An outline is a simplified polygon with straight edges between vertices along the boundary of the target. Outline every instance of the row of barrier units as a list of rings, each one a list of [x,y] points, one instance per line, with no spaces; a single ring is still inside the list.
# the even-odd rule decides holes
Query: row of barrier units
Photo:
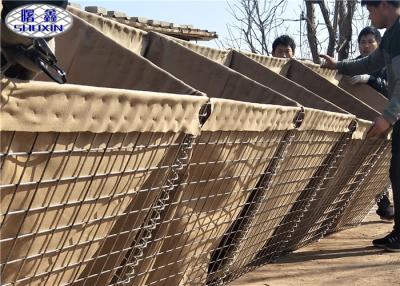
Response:
[[[9,285],[224,285],[247,272],[318,239],[331,232],[361,223],[388,182],[388,164],[390,156],[390,139],[365,139],[366,132],[387,103],[385,98],[366,86],[351,86],[339,75],[311,64],[243,53],[210,49],[150,32],[146,33],[104,18],[70,7],[75,19],[71,31],[56,38],[56,48],[59,64],[67,71],[69,84],[57,85],[42,77],[34,81],[24,81],[2,78],[1,102],[1,284]]]

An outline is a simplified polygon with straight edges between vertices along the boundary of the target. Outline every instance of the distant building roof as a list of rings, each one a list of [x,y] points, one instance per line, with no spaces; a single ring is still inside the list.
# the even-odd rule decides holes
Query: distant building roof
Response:
[[[181,25],[173,23],[144,18],[142,17],[133,17],[126,15],[126,13],[118,11],[109,11],[103,7],[97,6],[88,6],[84,8],[85,11],[106,17],[135,28],[141,29],[147,31],[153,31],[168,35],[177,38],[190,41],[191,40],[199,40],[206,41],[218,38],[217,32],[210,32],[206,30],[195,28],[191,25]],[[81,5],[73,3],[68,3],[73,7],[81,9]]]

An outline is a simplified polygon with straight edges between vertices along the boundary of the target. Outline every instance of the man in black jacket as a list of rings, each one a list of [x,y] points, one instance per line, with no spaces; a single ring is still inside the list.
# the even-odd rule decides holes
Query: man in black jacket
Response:
[[[369,26],[362,29],[358,36],[358,43],[360,54],[356,59],[360,59],[366,57],[376,50],[379,46],[381,42],[381,35],[379,31],[373,27]],[[353,84],[362,83],[366,83],[386,97],[388,97],[388,85],[387,81],[386,68],[383,68],[370,74],[366,74],[353,76],[351,81]]]
[[[334,58],[326,55],[321,55],[325,60],[321,67],[334,69],[338,69],[340,73],[351,75],[370,73],[386,67],[388,79],[388,90],[389,102],[382,114],[374,120],[374,124],[367,134],[367,138],[374,138],[383,137],[392,127],[392,155],[389,173],[392,185],[394,207],[395,211],[394,220],[394,227],[392,232],[383,238],[373,240],[373,246],[383,248],[389,251],[400,252],[400,36],[400,0],[362,0],[361,5],[367,7],[372,24],[379,29],[387,28],[378,49],[368,56],[358,60],[337,62]]]
[[[378,48],[381,42],[381,34],[376,28],[368,26],[362,29],[358,36],[358,42],[360,54],[356,59],[360,59],[368,56]],[[386,97],[388,97],[388,85],[386,71],[385,67],[370,74],[356,75],[352,77],[351,82],[353,84],[362,83],[366,83]],[[378,200],[378,208],[376,212],[380,217],[381,219],[388,220],[392,220],[394,217],[394,209],[386,193]]]

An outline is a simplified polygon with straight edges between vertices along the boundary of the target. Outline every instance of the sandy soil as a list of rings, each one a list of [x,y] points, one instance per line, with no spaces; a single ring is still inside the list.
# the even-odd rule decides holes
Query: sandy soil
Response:
[[[372,212],[361,226],[330,235],[321,240],[278,260],[274,263],[266,265],[248,274],[229,284],[229,286],[316,286],[334,286],[338,285],[342,286],[400,286],[400,253],[391,253],[371,247],[371,240],[385,236],[392,228],[392,223],[380,221],[381,220]]]

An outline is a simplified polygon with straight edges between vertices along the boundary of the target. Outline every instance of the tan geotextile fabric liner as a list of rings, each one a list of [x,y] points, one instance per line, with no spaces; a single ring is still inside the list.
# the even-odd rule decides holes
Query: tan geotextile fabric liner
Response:
[[[1,101],[2,107],[0,115],[1,129],[7,131],[54,132],[71,132],[88,131],[97,133],[104,132],[131,132],[135,131],[142,132],[181,132],[191,134],[199,134],[199,115],[201,107],[207,102],[206,96],[187,96],[183,95],[93,87],[67,84],[61,85],[50,82],[28,81],[21,81],[1,78]]]
[[[231,51],[230,62],[228,66],[232,69],[256,81],[277,91],[307,107],[335,112],[346,113],[344,110],[336,106],[292,81],[273,71],[267,65],[263,65],[248,57],[236,51]]]
[[[350,77],[338,74],[336,70],[333,70],[322,68],[318,65],[308,61],[302,60],[298,61],[334,85],[338,86],[364,103],[381,113],[388,103],[387,99],[381,94],[366,84],[358,84],[352,85],[349,81]],[[275,72],[283,75],[287,75],[287,70],[291,66],[286,64],[287,60],[276,61],[273,57],[262,56],[253,54],[243,54],[252,59],[265,66],[269,69]],[[257,77],[257,81],[261,83],[260,76],[257,72],[254,76]],[[273,81],[271,87],[277,86]],[[299,100],[300,104],[308,105]],[[261,78],[265,81],[268,80],[268,76],[267,78]],[[241,69],[243,71],[246,75],[246,70]],[[280,85],[285,87],[288,85]],[[335,101],[331,101],[332,105]],[[241,58],[237,56],[238,60]],[[325,108],[320,109],[329,110]],[[251,78],[256,79],[251,76]],[[264,85],[271,86],[266,84]],[[346,109],[342,106],[343,109]],[[346,110],[350,112],[352,111]]]
[[[146,46],[146,32],[142,30],[131,27],[110,19],[91,13],[82,10],[69,5],[67,8],[68,11],[75,15],[94,26],[97,29],[110,38],[119,43],[125,47],[138,54],[142,53]]]
[[[117,218],[113,227],[94,255],[92,260],[85,264],[78,278],[73,284],[74,286],[83,285],[109,285],[113,278],[125,265],[127,261],[123,262],[124,258],[137,246],[136,236],[142,228],[147,218],[149,212],[154,209],[156,202],[160,195],[161,188],[165,187],[167,176],[171,175],[170,169],[165,167],[176,163],[176,159],[179,154],[178,145],[171,147],[165,148],[167,152],[165,153],[159,166],[164,166],[164,169],[152,171],[136,196],[124,210],[125,214]],[[182,136],[179,140],[174,139],[175,142],[181,142]]]
[[[386,98],[381,94],[367,84],[350,84],[350,77],[346,76],[342,76],[338,86],[342,88],[352,95],[376,110],[381,113],[382,113],[387,106],[389,102],[387,98]]]
[[[358,99],[371,107],[381,113],[382,113],[389,101],[381,94],[367,84],[351,84],[350,81],[351,77],[339,74],[336,69],[334,70],[323,68],[316,64],[303,61],[300,62],[329,81],[343,89]]]
[[[353,118],[347,115],[337,114],[326,115],[330,113],[322,111],[309,109],[305,109],[305,118],[301,129],[294,134],[293,142],[289,145],[283,161],[272,180],[271,185],[266,192],[266,196],[261,205],[251,225],[243,243],[237,251],[237,255],[229,271],[236,272],[254,260],[259,251],[264,247],[266,242],[269,240],[283,220],[285,216],[289,214],[291,208],[301,193],[315,176],[317,171],[321,166],[333,147],[343,133],[348,131],[348,127]]]
[[[139,90],[171,93],[193,95],[202,95],[200,92],[195,90],[166,72],[157,67],[153,64],[139,55],[130,50],[101,32],[91,25],[78,17],[74,16],[74,23],[72,27],[68,32],[56,37],[56,53],[60,66],[66,71],[69,83],[92,86]],[[48,80],[47,76],[42,75],[37,78],[43,80]]]
[[[170,37],[170,39],[201,55],[218,63],[225,65],[228,60],[229,62],[229,50],[226,50],[216,49],[192,43],[192,42]]]
[[[330,175],[322,187],[322,192],[317,192],[315,200],[305,214],[301,224],[293,235],[296,239],[292,240],[287,247],[291,250],[296,249],[318,238],[325,231],[329,231],[335,227],[333,225],[329,225],[336,216],[341,216],[340,210],[344,205],[347,199],[354,194],[353,190],[364,192],[361,188],[357,188],[360,180],[368,181],[375,176],[373,172],[369,173],[369,166],[380,148],[388,140],[390,135],[386,138],[378,139],[366,139],[367,134],[373,123],[368,121],[357,119],[357,129],[353,134],[351,140],[346,144],[344,154],[338,159],[336,172]],[[352,216],[351,211],[346,210],[348,216]],[[386,162],[380,164],[388,164],[388,158],[385,158]],[[383,158],[387,153],[386,149]]]
[[[274,72],[279,74],[281,71],[284,65],[287,63],[288,59],[285,59],[267,56],[258,54],[252,53],[241,52],[241,53],[255,61],[265,66]]]
[[[366,175],[365,165],[367,167],[383,140],[356,140],[352,139],[346,147],[345,145],[345,151],[338,164],[338,168],[334,174],[330,176],[316,195],[315,200],[311,204],[308,211],[305,213],[299,226],[294,233],[293,238],[287,247],[291,250],[301,247],[303,243],[308,243],[319,238],[324,231],[328,231],[328,227],[332,227],[328,223],[332,221],[336,215],[339,215],[340,208],[344,206],[345,201],[351,196],[361,178]]]
[[[297,107],[270,105],[244,102],[225,99],[211,98],[210,101],[212,107],[212,111],[203,127],[202,126],[201,131],[258,131],[262,132],[265,131],[290,130],[294,128],[294,119],[301,109]]]
[[[166,155],[167,147],[159,148],[155,147],[135,148],[136,145],[148,146],[169,145],[177,139],[175,133],[150,133],[146,132],[116,133],[103,133],[97,134],[85,132],[78,133],[72,132],[65,133],[47,132],[35,133],[29,132],[2,132],[2,153],[7,152],[51,151],[55,154],[14,155],[6,157],[1,171],[2,185],[11,185],[1,191],[2,225],[2,264],[8,262],[2,275],[2,283],[9,283],[36,275],[43,275],[32,280],[30,285],[59,285],[69,282],[80,274],[102,244],[103,239],[109,235],[117,220],[128,209],[136,211],[129,225],[124,226],[134,232],[139,228],[147,211],[140,211],[152,204],[150,196],[147,202],[133,209],[128,206],[138,198],[138,191],[148,184],[149,178],[152,174],[150,168],[156,169]],[[88,152],[88,148],[100,148],[96,151]],[[107,147],[115,148],[114,150],[102,151]],[[117,149],[122,147],[127,149],[121,151]],[[70,154],[71,148],[77,151]],[[130,171],[124,175],[124,170]]]
[[[320,65],[313,63],[314,62],[304,61],[300,60],[300,62],[318,74],[326,79],[330,82],[336,85],[338,85],[342,77],[342,75],[338,74],[337,70],[328,69],[324,68],[321,68]]]
[[[298,104],[279,93],[252,80],[224,66],[204,57],[174,41],[157,33],[149,32],[148,35],[149,46],[144,56],[158,66],[174,75],[193,87],[204,92],[210,97],[221,98],[258,103],[291,106],[297,106]]]
[[[206,123],[194,144],[187,176],[180,185],[160,226],[151,246],[145,252],[144,259],[136,271],[137,276],[131,285],[204,285],[207,275],[207,270],[212,254],[222,237],[241,210],[251,189],[255,186],[264,170],[272,158],[279,143],[286,131],[294,128],[293,120],[299,109],[266,106],[218,99],[212,99],[213,111],[209,118],[211,124]],[[243,129],[242,124],[232,124],[237,118],[241,118],[248,129]],[[222,124],[226,120],[227,124]]]
[[[1,94],[2,152],[29,152],[31,147],[35,150],[62,152],[53,154],[13,155],[6,158],[2,170],[2,185],[11,185],[2,191],[2,211],[3,215],[2,239],[10,239],[2,242],[2,259],[17,260],[5,267],[3,281],[11,282],[21,278],[59,269],[50,275],[35,279],[33,284],[48,281],[55,284],[69,281],[80,273],[113,227],[116,234],[121,230],[115,224],[116,220],[126,219],[123,214],[126,209],[137,213],[129,216],[136,218],[136,222],[123,226],[131,230],[131,238],[140,226],[146,212],[140,210],[151,205],[155,192],[148,196],[147,205],[131,205],[137,198],[147,196],[136,192],[143,186],[161,183],[160,174],[154,179],[155,172],[150,171],[108,176],[104,179],[104,174],[121,171],[126,167],[134,171],[139,169],[156,168],[165,157],[169,157],[167,166],[171,164],[174,152],[167,145],[175,142],[177,133],[199,134],[200,123],[198,117],[201,106],[207,101],[206,97],[197,97],[70,85],[29,81],[16,81],[3,78]],[[122,151],[102,151],[109,139],[109,147],[129,149]],[[17,259],[36,254],[44,254],[22,262]],[[11,211],[26,210],[18,214],[6,214],[6,210]],[[111,216],[103,221],[94,221],[103,215]],[[134,146],[139,145],[152,147],[131,150]],[[81,150],[68,155],[67,150],[72,148]],[[90,153],[84,148],[101,148]],[[79,262],[83,264],[75,267],[68,267]],[[71,224],[75,225],[69,230],[64,228]],[[64,247],[59,255],[55,250]],[[95,174],[103,175],[90,179]],[[58,184],[56,179],[64,179]],[[102,132],[95,134],[86,132]],[[164,143],[162,148],[156,147]]]
[[[301,85],[325,99],[329,101],[350,113],[355,115],[359,118],[365,120],[373,121],[380,113],[337,86],[320,75],[296,60],[292,59],[286,64],[284,76]]]
[[[216,130],[234,131],[239,130],[248,130],[264,131],[268,129],[284,130],[293,128],[293,118],[300,109],[298,108],[265,106],[258,104],[248,104],[233,101],[217,99],[211,99],[212,112],[207,122],[202,131],[211,129]],[[168,211],[163,217],[164,223],[158,226],[156,230],[158,237],[155,237],[151,240],[154,241],[143,257],[150,257],[140,262],[140,270],[137,271],[138,277],[133,284],[142,284],[138,280],[146,279],[148,268],[155,263],[162,269],[157,271],[158,276],[163,274],[163,264],[159,265],[160,259],[164,262],[165,258],[158,258],[154,263],[151,255],[167,242],[161,241],[157,241],[166,234],[166,230],[171,229],[174,231],[172,239],[174,244],[179,241],[184,241],[187,236],[180,236],[180,232],[176,230],[186,226],[181,221],[170,226],[169,222],[172,218],[176,221],[174,213],[180,210],[183,206],[177,209],[176,205],[183,193],[179,192],[169,203]],[[105,270],[111,269],[110,262],[119,261],[124,257],[126,251],[112,255],[117,258],[108,258],[107,266],[102,268],[101,264],[105,259],[99,260],[95,266],[91,265],[85,268],[86,270],[93,268],[90,273],[85,273],[81,275],[83,277],[95,274]],[[109,282],[112,277],[109,272],[98,277],[90,279],[90,283],[98,285],[104,285]],[[209,151],[216,152],[213,148],[209,147],[205,150],[203,146],[194,150],[200,150],[198,154],[194,152],[198,157],[204,150],[207,155]],[[223,139],[215,137],[221,132],[214,132],[213,138],[222,141]],[[186,253],[189,245],[181,246]],[[178,258],[176,264],[183,268],[185,264],[181,265]],[[191,164],[196,164],[196,159],[190,159]],[[112,240],[108,239],[110,242],[107,241],[106,246],[112,244]],[[240,138],[239,134],[232,134],[237,137]],[[119,251],[115,247],[112,251]],[[180,278],[178,274],[174,279]],[[167,264],[175,261],[172,259]],[[219,173],[217,168],[215,175]],[[122,243],[116,243],[117,247]],[[209,168],[212,163],[205,167]],[[167,255],[168,260],[172,257]],[[194,203],[189,201],[189,205]],[[125,248],[128,248],[125,242]],[[195,245],[197,248],[201,245]],[[216,118],[222,119],[217,121]],[[179,214],[177,217],[182,218]],[[216,219],[219,216],[215,215]],[[77,282],[76,285],[81,285]],[[228,118],[230,116],[235,118]],[[224,160],[222,158],[217,160]],[[208,135],[205,135],[208,139]]]
[[[353,226],[362,222],[371,209],[375,204],[376,197],[383,192],[385,187],[390,184],[389,175],[388,177],[389,171],[391,152],[391,148],[389,147],[384,152],[379,160],[371,171],[368,177],[364,180],[359,189],[351,200],[348,206],[335,224],[335,229],[339,230],[343,228]]]

